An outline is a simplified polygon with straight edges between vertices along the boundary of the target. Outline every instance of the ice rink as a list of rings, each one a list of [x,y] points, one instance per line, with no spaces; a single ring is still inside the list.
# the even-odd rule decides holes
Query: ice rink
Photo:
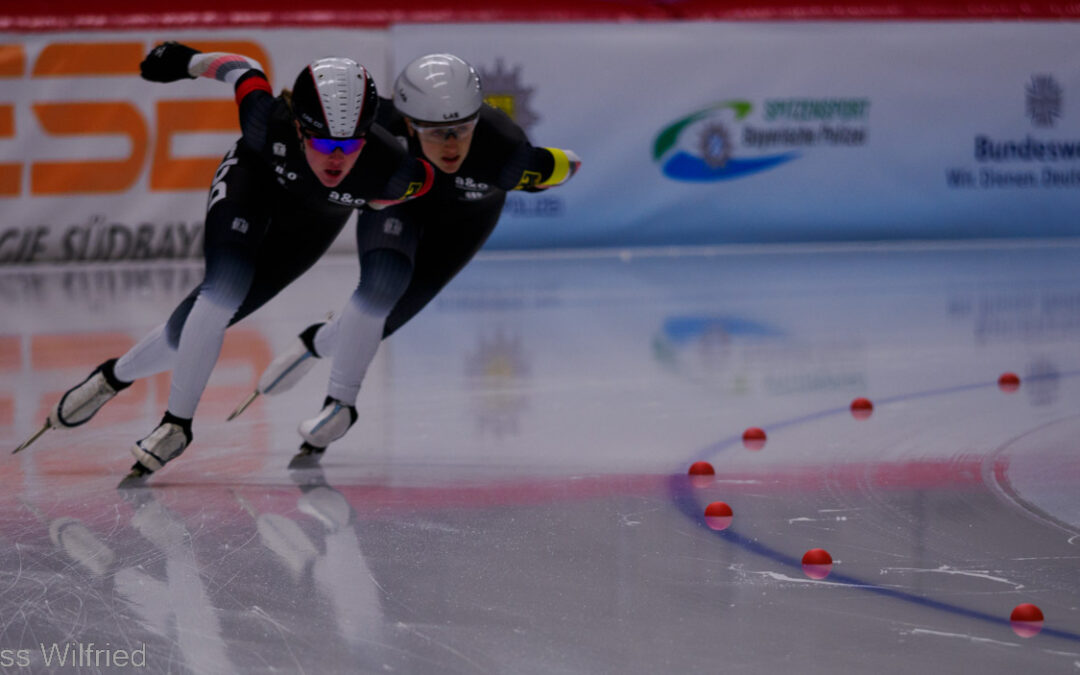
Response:
[[[257,403],[233,423],[224,419],[253,387],[262,367],[302,329],[343,304],[357,280],[355,259],[327,259],[263,309],[233,328],[195,420],[193,446],[139,489],[116,489],[132,461],[128,448],[159,421],[169,391],[167,374],[135,384],[79,430],[50,431],[24,453],[3,456],[0,528],[0,666],[4,672],[657,674],[662,673],[1080,673],[1080,242],[1006,244],[758,248],[485,256],[471,265],[426,310],[381,348],[360,395],[358,424],[326,453],[321,470],[286,470],[299,441],[295,425],[320,409],[330,365],[322,362],[295,390]],[[36,430],[61,392],[162,321],[202,276],[197,263],[0,269],[0,441],[12,448]],[[1014,633],[1009,613],[1022,602],[1040,606],[1046,622],[1034,638]],[[824,580],[804,575],[802,555],[814,547],[828,550],[835,563]],[[735,516],[726,531],[709,529],[702,513],[715,500],[729,503]],[[685,474],[699,459],[714,464],[716,480],[697,486]],[[751,426],[767,432],[765,447],[747,450],[741,436]],[[873,401],[872,416],[857,420],[848,407],[857,396]],[[1022,379],[1016,392],[997,386],[1006,371]]]

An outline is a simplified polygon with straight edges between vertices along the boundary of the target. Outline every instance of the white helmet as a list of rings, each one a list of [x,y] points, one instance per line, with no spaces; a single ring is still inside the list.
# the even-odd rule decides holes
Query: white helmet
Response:
[[[430,54],[416,59],[404,69],[395,81],[393,101],[396,108],[400,113],[414,120],[431,124],[449,123],[469,118],[478,112],[483,102],[479,77],[475,69],[462,59],[449,54]]]

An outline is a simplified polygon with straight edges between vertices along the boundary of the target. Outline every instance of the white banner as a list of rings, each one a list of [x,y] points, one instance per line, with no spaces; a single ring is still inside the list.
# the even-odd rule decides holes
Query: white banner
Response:
[[[1073,213],[1080,204],[1080,66],[1074,57],[1080,24],[1027,22],[931,23],[649,23],[625,24],[453,24],[396,26],[388,31],[304,29],[6,35],[0,41],[0,263],[200,257],[206,190],[218,161],[237,136],[236,111],[230,87],[207,79],[155,85],[137,77],[137,64],[149,47],[165,38],[249,54],[265,65],[276,90],[288,86],[305,63],[328,54],[350,55],[368,66],[386,96],[398,68],[419,55],[436,51],[455,52],[478,66],[488,99],[508,110],[537,144],[574,149],[584,160],[583,170],[569,184],[538,194],[512,194],[489,248],[616,246],[820,240],[1080,235]],[[351,227],[334,250],[352,249]]]
[[[637,245],[815,240],[1080,235],[1080,104],[1080,62],[1075,57],[1080,23],[848,23],[803,23],[640,23],[636,24],[400,26],[391,30],[395,64],[429,51],[452,51],[473,63],[482,73],[486,93],[517,116],[535,144],[572,148],[583,158],[583,169],[569,184],[540,195],[514,195],[490,245],[498,247]]]
[[[47,261],[126,260],[165,258],[202,258],[202,226],[208,188],[219,161],[239,135],[236,107],[230,85],[205,79],[162,84],[147,82],[138,77],[138,63],[152,45],[167,39],[179,40],[205,50],[235,51],[257,59],[267,72],[275,91],[291,87],[294,78],[309,61],[328,55],[346,55],[358,60],[371,70],[381,91],[390,92],[387,34],[381,30],[255,30],[218,32],[202,30],[153,34],[105,33],[5,35],[0,41],[0,177],[0,264]]]

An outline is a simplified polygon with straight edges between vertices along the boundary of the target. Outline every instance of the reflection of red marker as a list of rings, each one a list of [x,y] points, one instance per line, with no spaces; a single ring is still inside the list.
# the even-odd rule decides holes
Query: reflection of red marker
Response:
[[[998,384],[1000,390],[1006,393],[1012,393],[1018,390],[1020,386],[1020,378],[1014,373],[1010,372],[1006,372],[999,377]]]
[[[715,477],[715,469],[709,462],[703,461],[699,461],[692,464],[689,469],[688,473],[691,483],[694,487],[701,488],[711,485]]]
[[[1034,637],[1043,629],[1044,617],[1039,607],[1033,604],[1025,603],[1015,607],[1011,613],[1010,620],[1013,631],[1019,636],[1025,638]]]
[[[873,404],[868,398],[860,397],[853,400],[851,404],[851,414],[856,419],[866,419],[870,417],[873,411]]]
[[[733,516],[732,508],[724,502],[713,502],[708,505],[705,510],[705,519],[706,523],[711,529],[718,530],[723,530],[730,526]]]
[[[756,451],[760,450],[765,446],[766,436],[765,432],[761,428],[755,427],[750,427],[744,431],[742,438],[744,446],[747,450]]]
[[[831,555],[823,549],[818,548],[808,550],[804,555],[802,561],[803,572],[810,578],[819,580],[827,577],[831,571],[833,563]]]

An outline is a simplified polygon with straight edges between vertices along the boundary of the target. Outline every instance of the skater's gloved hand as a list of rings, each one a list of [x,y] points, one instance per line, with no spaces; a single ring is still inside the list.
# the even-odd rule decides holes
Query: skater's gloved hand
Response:
[[[581,159],[571,150],[564,150],[566,156],[570,164],[569,178],[576,174],[582,163]]]
[[[141,76],[147,80],[157,82],[171,82],[186,78],[196,78],[189,71],[189,64],[193,56],[201,52],[178,42],[170,41],[161,44],[152,49],[140,65]]]

